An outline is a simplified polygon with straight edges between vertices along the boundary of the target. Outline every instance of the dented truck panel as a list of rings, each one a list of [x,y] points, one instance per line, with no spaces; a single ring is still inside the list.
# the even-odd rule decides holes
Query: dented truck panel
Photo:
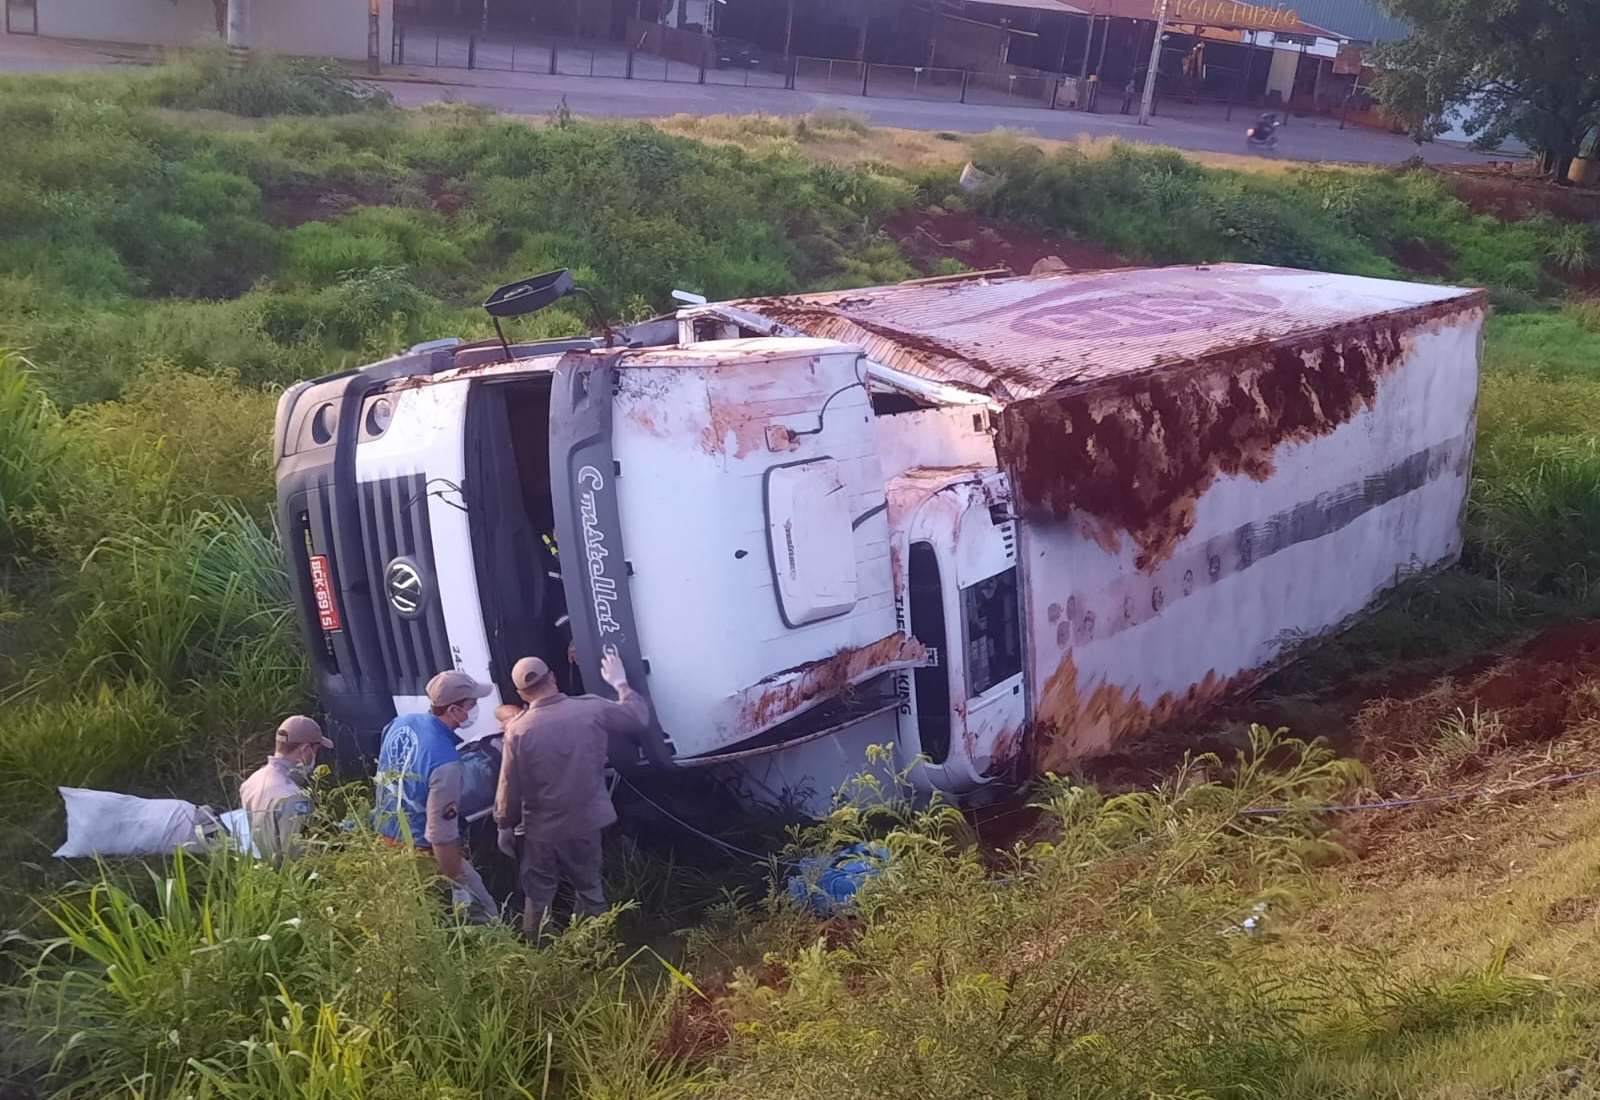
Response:
[[[877,674],[918,658],[913,644],[896,634],[883,489],[867,395],[857,381],[859,352],[831,342],[805,339],[763,339],[629,352],[619,362],[615,397],[617,485],[629,579],[652,702],[682,761],[717,753],[749,740]],[[813,622],[786,624],[778,577],[806,581],[807,555],[834,549],[783,536],[785,524],[805,530],[818,520],[814,509],[769,522],[771,470],[803,470],[823,466],[845,500],[829,514],[847,519],[829,542],[846,544],[854,581],[846,609]]]
[[[781,322],[794,331],[861,346],[872,360],[908,373],[1012,402],[1061,388],[1174,370],[1211,356],[1273,340],[1308,335],[1414,307],[1457,299],[1461,291],[1427,285],[1233,264],[983,280],[943,285],[910,285],[735,302],[742,312]]]
[[[1011,514],[1009,479],[999,470],[983,467],[915,468],[889,481],[888,492],[897,616],[928,650],[929,663],[920,670],[897,672],[896,692],[903,721],[899,746],[904,761],[915,761],[909,778],[922,789],[962,794],[982,786],[1010,761],[1027,718],[1025,642],[1016,525]],[[925,624],[929,614],[937,614],[936,631],[930,633]],[[918,588],[927,601],[919,606]]]

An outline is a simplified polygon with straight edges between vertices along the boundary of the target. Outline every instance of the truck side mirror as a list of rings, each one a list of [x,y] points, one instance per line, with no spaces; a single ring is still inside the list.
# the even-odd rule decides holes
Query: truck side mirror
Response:
[[[614,345],[614,334],[599,304],[588,290],[575,286],[570,269],[560,269],[499,287],[485,301],[483,307],[493,320],[496,332],[508,361],[512,358],[511,348],[501,326],[501,319],[525,316],[546,308],[563,298],[573,294],[581,295],[588,300],[598,326],[603,331],[607,348]]]
[[[490,316],[497,319],[525,316],[546,308],[572,292],[575,284],[568,268],[554,271],[504,285],[495,290],[484,303],[483,307]]]

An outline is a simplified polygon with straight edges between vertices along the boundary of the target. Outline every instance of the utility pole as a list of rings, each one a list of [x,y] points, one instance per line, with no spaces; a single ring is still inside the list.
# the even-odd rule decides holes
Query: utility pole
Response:
[[[381,15],[380,0],[369,0],[368,21],[367,64],[369,73],[376,74],[380,73],[381,27]],[[487,0],[484,0],[484,20],[486,25],[487,17]]]
[[[249,50],[249,0],[226,0],[226,48],[232,64],[236,67],[241,66]]]
[[[1163,48],[1163,36],[1165,32],[1170,0],[1160,0],[1155,32],[1138,120],[1139,126],[1149,125],[1152,113],[1157,74]]]

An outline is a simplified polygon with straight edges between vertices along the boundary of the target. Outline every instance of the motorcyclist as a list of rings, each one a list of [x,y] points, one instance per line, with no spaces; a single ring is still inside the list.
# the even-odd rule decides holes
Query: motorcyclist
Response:
[[[1264,142],[1273,138],[1278,124],[1276,113],[1262,113],[1258,118],[1250,136],[1254,140]]]

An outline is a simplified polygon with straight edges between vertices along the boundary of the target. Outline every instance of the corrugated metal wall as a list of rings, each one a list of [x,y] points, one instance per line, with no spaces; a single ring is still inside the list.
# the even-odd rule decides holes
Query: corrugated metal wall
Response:
[[[1404,21],[1387,15],[1375,0],[1294,0],[1293,8],[1303,21],[1357,41],[1380,42],[1403,38],[1409,36],[1410,28]]]

